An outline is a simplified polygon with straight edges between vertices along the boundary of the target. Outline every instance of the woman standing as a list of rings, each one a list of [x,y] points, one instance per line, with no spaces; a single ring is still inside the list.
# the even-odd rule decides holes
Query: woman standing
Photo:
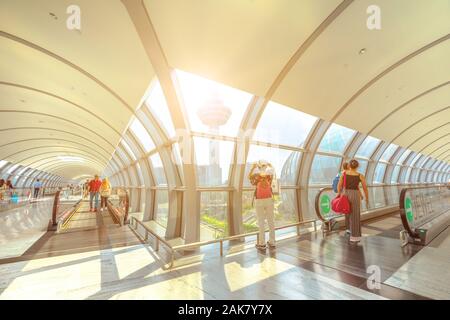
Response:
[[[259,241],[256,245],[256,249],[266,249],[265,240],[265,221],[267,221],[269,228],[269,237],[268,246],[274,248],[275,244],[274,215],[274,203],[271,185],[274,174],[274,171],[272,165],[262,160],[252,166],[249,175],[249,179],[252,185],[256,186],[255,195],[255,207],[258,221],[259,233]]]
[[[360,221],[361,207],[361,199],[362,197],[359,188],[360,183],[363,188],[365,196],[366,205],[368,208],[368,191],[364,175],[360,174],[357,170],[359,166],[359,162],[353,158],[349,163],[348,169],[343,171],[343,173],[340,178],[338,186],[338,190],[339,194],[343,192],[349,199],[351,211],[350,211],[348,219],[350,231],[350,241],[355,244],[361,240],[361,225]],[[346,185],[344,185],[344,177],[346,181]]]
[[[100,211],[103,211],[103,208],[107,209],[107,200],[111,193],[111,187],[108,178],[104,178],[100,187],[101,203],[101,207]]]

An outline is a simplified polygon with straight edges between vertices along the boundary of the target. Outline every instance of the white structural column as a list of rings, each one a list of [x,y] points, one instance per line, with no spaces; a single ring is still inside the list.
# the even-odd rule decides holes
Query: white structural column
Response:
[[[183,149],[182,165],[183,169],[186,190],[183,197],[183,206],[184,208],[182,217],[173,217],[174,212],[170,209],[168,220],[169,222],[181,219],[181,235],[184,239],[186,243],[197,242],[200,238],[200,211],[199,209],[200,197],[197,191],[195,168],[193,157],[194,153],[192,137],[183,105],[175,74],[169,65],[164,54],[143,1],[137,0],[121,0],[126,8],[141,40],[144,48],[152,64],[159,81],[168,105],[169,111],[176,130],[182,133],[182,139],[184,140],[179,142]],[[167,232],[172,233],[170,229],[168,228]]]

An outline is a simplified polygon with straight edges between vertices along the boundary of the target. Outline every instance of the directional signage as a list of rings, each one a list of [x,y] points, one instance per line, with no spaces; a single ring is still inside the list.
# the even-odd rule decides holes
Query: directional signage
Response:
[[[408,222],[413,222],[414,218],[412,204],[411,198],[410,197],[406,197],[405,200],[405,211]]]
[[[330,212],[331,208],[331,204],[330,199],[328,195],[324,194],[320,199],[320,206],[322,211],[324,215],[326,215]]]

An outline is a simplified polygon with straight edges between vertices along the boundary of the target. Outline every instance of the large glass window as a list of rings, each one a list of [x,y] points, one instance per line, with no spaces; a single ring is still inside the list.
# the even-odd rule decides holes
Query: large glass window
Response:
[[[135,118],[132,123],[130,127],[131,130],[140,142],[144,148],[146,152],[148,152],[156,147],[147,131],[142,124],[137,118]]]
[[[124,148],[127,152],[128,154],[132,159],[134,161],[136,160],[136,156],[135,155],[128,144],[124,141],[126,140],[121,140],[121,143]]]
[[[251,186],[247,178],[252,164],[260,160],[265,160],[272,164],[275,170],[277,179],[279,179],[281,185],[296,185],[296,177],[299,159],[300,159],[302,153],[289,150],[268,147],[255,145],[251,145],[249,150],[244,179],[244,186]]]
[[[359,166],[357,170],[360,173],[364,175],[366,175],[366,173],[368,165],[368,161],[366,160],[359,159],[358,158]]]
[[[210,139],[194,137],[194,141],[198,180],[199,186],[219,186],[228,184],[229,171],[231,163],[234,146],[234,142],[217,140],[218,139]]]
[[[169,210],[168,191],[164,190],[156,190],[156,203],[155,220],[156,222],[164,227],[167,227],[167,225]]]
[[[284,225],[298,221],[297,209],[296,204],[295,190],[291,189],[282,189],[280,194],[274,196],[274,209],[275,225],[278,226]],[[257,219],[255,208],[252,204],[254,193],[253,191],[245,191],[243,194],[242,213],[243,211],[243,223],[245,232],[249,232],[253,231],[258,230]]]
[[[422,168],[424,163],[429,159],[429,156],[423,156],[423,157],[419,159],[421,160],[418,160],[415,166],[415,167]]]
[[[128,170],[129,178],[130,176],[131,180],[132,186],[139,186],[139,185],[135,171],[135,168],[133,167],[129,167]]]
[[[375,170],[373,182],[376,183],[383,183],[384,174],[387,166],[385,163],[380,163],[382,162],[378,163]]]
[[[341,162],[341,158],[337,157],[318,155],[316,155],[313,160],[309,182],[311,184],[331,184],[333,179],[340,170],[339,166]]]
[[[409,155],[411,152],[411,150],[407,150],[405,151],[404,151],[397,162],[398,164],[402,165],[405,160]]]
[[[212,133],[219,133],[220,135],[237,136],[243,116],[252,97],[250,94],[204,78],[180,70],[176,70],[177,75],[182,93],[191,127],[193,131]]]
[[[136,169],[138,176],[139,181],[139,185],[144,185],[144,181],[142,173],[141,167],[138,162],[137,164],[136,162]]]
[[[403,182],[408,183],[409,183],[413,180],[410,180],[411,173],[412,171],[412,167],[408,167],[406,173],[405,177],[405,181]]]
[[[398,179],[399,171],[400,173],[401,166],[397,165],[396,165],[393,170],[391,177],[391,183],[397,183]]]
[[[426,162],[423,167],[427,169],[430,169],[432,165],[436,162],[436,160],[431,158],[431,159]]]
[[[389,161],[395,152],[397,150],[398,146],[394,144],[390,144],[388,148],[386,148],[386,149],[382,155],[380,159],[380,160]]]
[[[183,165],[181,151],[179,146],[178,143],[174,143],[172,146],[171,158],[174,164],[175,163],[176,164],[178,171],[180,175],[180,178],[182,182],[183,185],[184,183],[184,178]]]
[[[131,163],[130,158],[130,157],[126,155],[120,147],[118,147],[117,149],[116,147],[116,152],[121,159],[125,164],[125,165],[129,165]]]
[[[378,145],[380,142],[380,140],[370,136],[367,136],[366,138],[359,148],[356,154],[357,156],[366,158],[370,158]]]
[[[201,220],[200,231],[200,239],[201,241],[221,238],[228,235],[229,231],[227,218],[228,206],[228,192],[201,192],[200,207],[200,216]]]
[[[323,138],[319,146],[318,150],[325,152],[333,152],[342,153],[349,141],[354,135],[355,131],[339,125],[333,123],[329,128]]]
[[[160,157],[159,154],[155,154],[150,157],[150,159],[152,164],[155,181],[156,184],[161,185],[167,185],[167,182],[165,174],[163,165]]]
[[[254,140],[271,143],[277,145],[287,145],[297,147],[303,147],[306,139],[317,118],[289,107],[278,104],[273,102],[269,102],[265,109],[259,122],[254,136]]]
[[[415,166],[416,162],[420,159],[423,158],[422,154],[418,154],[414,152],[412,152],[410,157],[409,157],[407,161],[405,161],[405,165],[411,166]]]
[[[167,132],[170,137],[175,136],[175,129],[165,97],[161,87],[159,81],[155,81],[155,83],[152,88],[149,96],[146,101],[147,106],[155,117],[155,118],[159,120],[163,127]]]
[[[8,162],[9,161],[1,160],[0,161],[0,169],[2,169]]]

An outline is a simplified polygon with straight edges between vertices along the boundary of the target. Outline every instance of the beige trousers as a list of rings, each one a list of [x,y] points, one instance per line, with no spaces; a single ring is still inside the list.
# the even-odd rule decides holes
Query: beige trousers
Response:
[[[259,245],[265,245],[265,223],[266,219],[269,229],[269,244],[275,244],[274,208],[274,202],[272,196],[271,198],[261,199],[255,199],[255,207],[258,221],[259,233]]]

